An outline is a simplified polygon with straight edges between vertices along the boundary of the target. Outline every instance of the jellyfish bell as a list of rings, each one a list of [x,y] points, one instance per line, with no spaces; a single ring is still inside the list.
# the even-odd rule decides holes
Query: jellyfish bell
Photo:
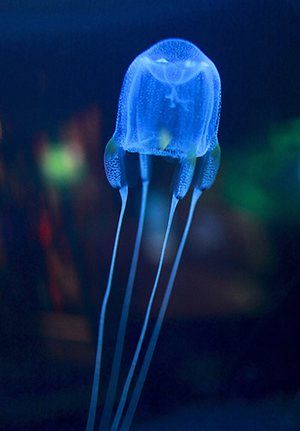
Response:
[[[132,259],[122,309],[111,373],[100,426],[100,431],[128,431],[135,411],[158,337],[194,212],[197,202],[203,191],[211,187],[217,174],[220,160],[220,153],[217,136],[221,101],[221,90],[219,74],[212,61],[195,45],[182,39],[167,39],[156,44],[138,56],[129,67],[125,76],[120,96],[116,126],[113,136],[106,146],[104,157],[105,170],[109,183],[120,192],[122,203],[114,244],[108,280],[100,313],[97,351],[91,403],[87,427],[87,431],[92,431],[94,426],[100,377],[105,317],[107,304],[110,294],[121,227],[127,200],[128,188],[128,170],[127,153],[137,153],[139,160],[139,173],[142,183],[142,194],[138,226]],[[173,184],[170,210],[156,275],[151,291],[140,335],[113,420],[112,415],[116,395],[129,308],[138,261],[142,235],[150,177],[151,156],[160,156],[173,159],[177,164]],[[157,320],[153,330],[143,363],[123,421],[122,417],[127,401],[129,391],[144,341],[160,277],[173,219],[178,202],[186,195],[193,181],[193,191],[189,213]]]
[[[124,152],[136,153],[147,156],[157,155],[179,159],[181,163],[176,174],[180,184],[180,171],[184,177],[183,182],[186,186],[177,197],[182,198],[188,190],[194,171],[195,159],[202,156],[217,145],[216,137],[218,128],[221,96],[219,73],[213,63],[200,49],[190,42],[179,39],[167,39],[156,44],[138,56],[129,67],[124,79],[120,97],[116,128],[111,141],[115,149],[114,153],[110,152],[111,143],[108,144],[105,156],[105,165],[108,179],[115,188],[116,166],[119,166],[120,178],[124,168]]]

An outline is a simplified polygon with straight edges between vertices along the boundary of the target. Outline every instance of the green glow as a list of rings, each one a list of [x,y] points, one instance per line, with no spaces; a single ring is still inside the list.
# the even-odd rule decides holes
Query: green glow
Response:
[[[300,141],[300,117],[272,127],[267,138],[257,135],[248,140],[244,150],[229,155],[224,161],[225,166],[223,170],[224,180],[224,194],[233,206],[243,211],[252,212],[262,219],[275,220],[281,222],[297,222],[300,209],[299,191]]]
[[[291,119],[281,125],[277,125],[271,129],[270,136],[270,146],[276,151],[280,153],[287,151],[298,151],[299,155],[300,145],[300,118],[294,118],[296,119]]]
[[[83,176],[86,170],[86,164],[82,153],[68,144],[57,144],[55,145],[49,146],[45,149],[41,159],[41,169],[45,178],[48,182],[58,186],[71,185],[78,182]]]

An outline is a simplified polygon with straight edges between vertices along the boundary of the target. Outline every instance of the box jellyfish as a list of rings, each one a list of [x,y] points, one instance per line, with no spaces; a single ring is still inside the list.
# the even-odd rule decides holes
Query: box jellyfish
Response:
[[[118,189],[121,197],[121,206],[106,289],[100,313],[97,350],[91,400],[87,426],[87,431],[94,429],[98,393],[101,382],[100,375],[106,310],[111,290],[118,245],[128,194],[128,153],[137,153],[139,160],[139,173],[142,190],[138,226],[129,274],[122,307],[110,377],[100,424],[100,431],[129,431],[159,335],[197,202],[204,190],[210,188],[216,177],[220,161],[220,150],[217,137],[221,100],[221,89],[218,71],[210,59],[192,43],[179,39],[167,39],[156,44],[138,56],[129,67],[124,79],[119,102],[116,129],[105,150],[105,169],[108,180],[112,187]],[[151,168],[151,155],[172,158],[176,163],[168,221],[157,269],[140,334],[116,410],[114,408],[128,316],[139,255],[145,216]],[[172,223],[178,202],[183,199],[192,187],[192,193],[190,207],[182,238],[180,242],[157,318],[137,376],[135,386],[131,388],[142,348],[159,282]],[[132,394],[128,401],[129,390]]]

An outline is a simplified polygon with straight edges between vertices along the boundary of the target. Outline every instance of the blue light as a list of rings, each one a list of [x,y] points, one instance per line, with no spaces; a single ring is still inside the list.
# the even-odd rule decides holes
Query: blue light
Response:
[[[216,136],[218,127],[221,95],[219,74],[211,60],[192,43],[178,39],[167,39],[156,44],[137,57],[130,66],[126,74],[121,92],[116,129],[113,138],[115,144],[127,151],[150,155],[170,156],[175,158],[192,157],[198,157],[204,154],[216,144]]]
[[[87,431],[93,430],[96,413],[97,401],[100,378],[106,309],[111,290],[119,239],[128,193],[127,168],[126,152],[139,153],[140,177],[142,184],[142,195],[138,227],[121,315],[111,373],[100,425],[100,431],[128,431],[130,427],[143,385],[158,338],[192,220],[196,204],[203,191],[211,187],[217,174],[220,160],[220,150],[217,137],[221,99],[220,79],[216,67],[196,46],[189,42],[178,39],[168,39],[158,43],[137,57],[128,68],[120,95],[116,129],[105,150],[105,169],[108,180],[113,187],[119,189],[122,201],[107,284],[100,314],[97,351],[91,401],[87,426]],[[116,396],[129,310],[137,267],[142,236],[150,178],[151,155],[175,158],[177,163],[168,220],[162,246],[157,270],[140,334],[115,414],[113,419],[113,409]],[[173,220],[177,204],[189,191],[194,177],[193,192],[187,222],[177,252],[160,310],[132,396],[129,401],[127,413],[124,411],[146,334],[166,253]]]

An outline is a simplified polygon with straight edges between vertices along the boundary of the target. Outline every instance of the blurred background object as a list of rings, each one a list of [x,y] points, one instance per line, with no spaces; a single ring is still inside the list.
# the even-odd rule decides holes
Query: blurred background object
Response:
[[[103,162],[104,147],[114,128],[119,93],[125,71],[135,56],[163,37],[181,37],[192,41],[214,60],[222,80],[223,102],[219,138],[222,149],[221,171],[212,190],[203,196],[195,217],[162,332],[137,413],[135,430],[274,430],[283,431],[299,429],[300,351],[299,341],[300,319],[299,223],[300,147],[300,9],[298,0],[208,1],[204,0],[150,1],[74,0],[70,1],[2,0],[0,7],[0,189],[0,324],[1,344],[0,367],[0,428],[6,430],[83,430],[85,425],[93,372],[98,315],[106,279],[119,203],[118,194],[110,188],[104,175]],[[140,266],[135,288],[123,370],[124,378],[138,335],[156,266],[168,210],[170,177],[173,166],[157,159],[155,163]],[[137,187],[131,193],[109,312],[105,344],[104,373],[108,378],[120,308],[120,301],[126,282],[130,255],[127,251],[135,234],[138,210]],[[186,200],[179,208],[168,256],[169,270],[189,206]]]

